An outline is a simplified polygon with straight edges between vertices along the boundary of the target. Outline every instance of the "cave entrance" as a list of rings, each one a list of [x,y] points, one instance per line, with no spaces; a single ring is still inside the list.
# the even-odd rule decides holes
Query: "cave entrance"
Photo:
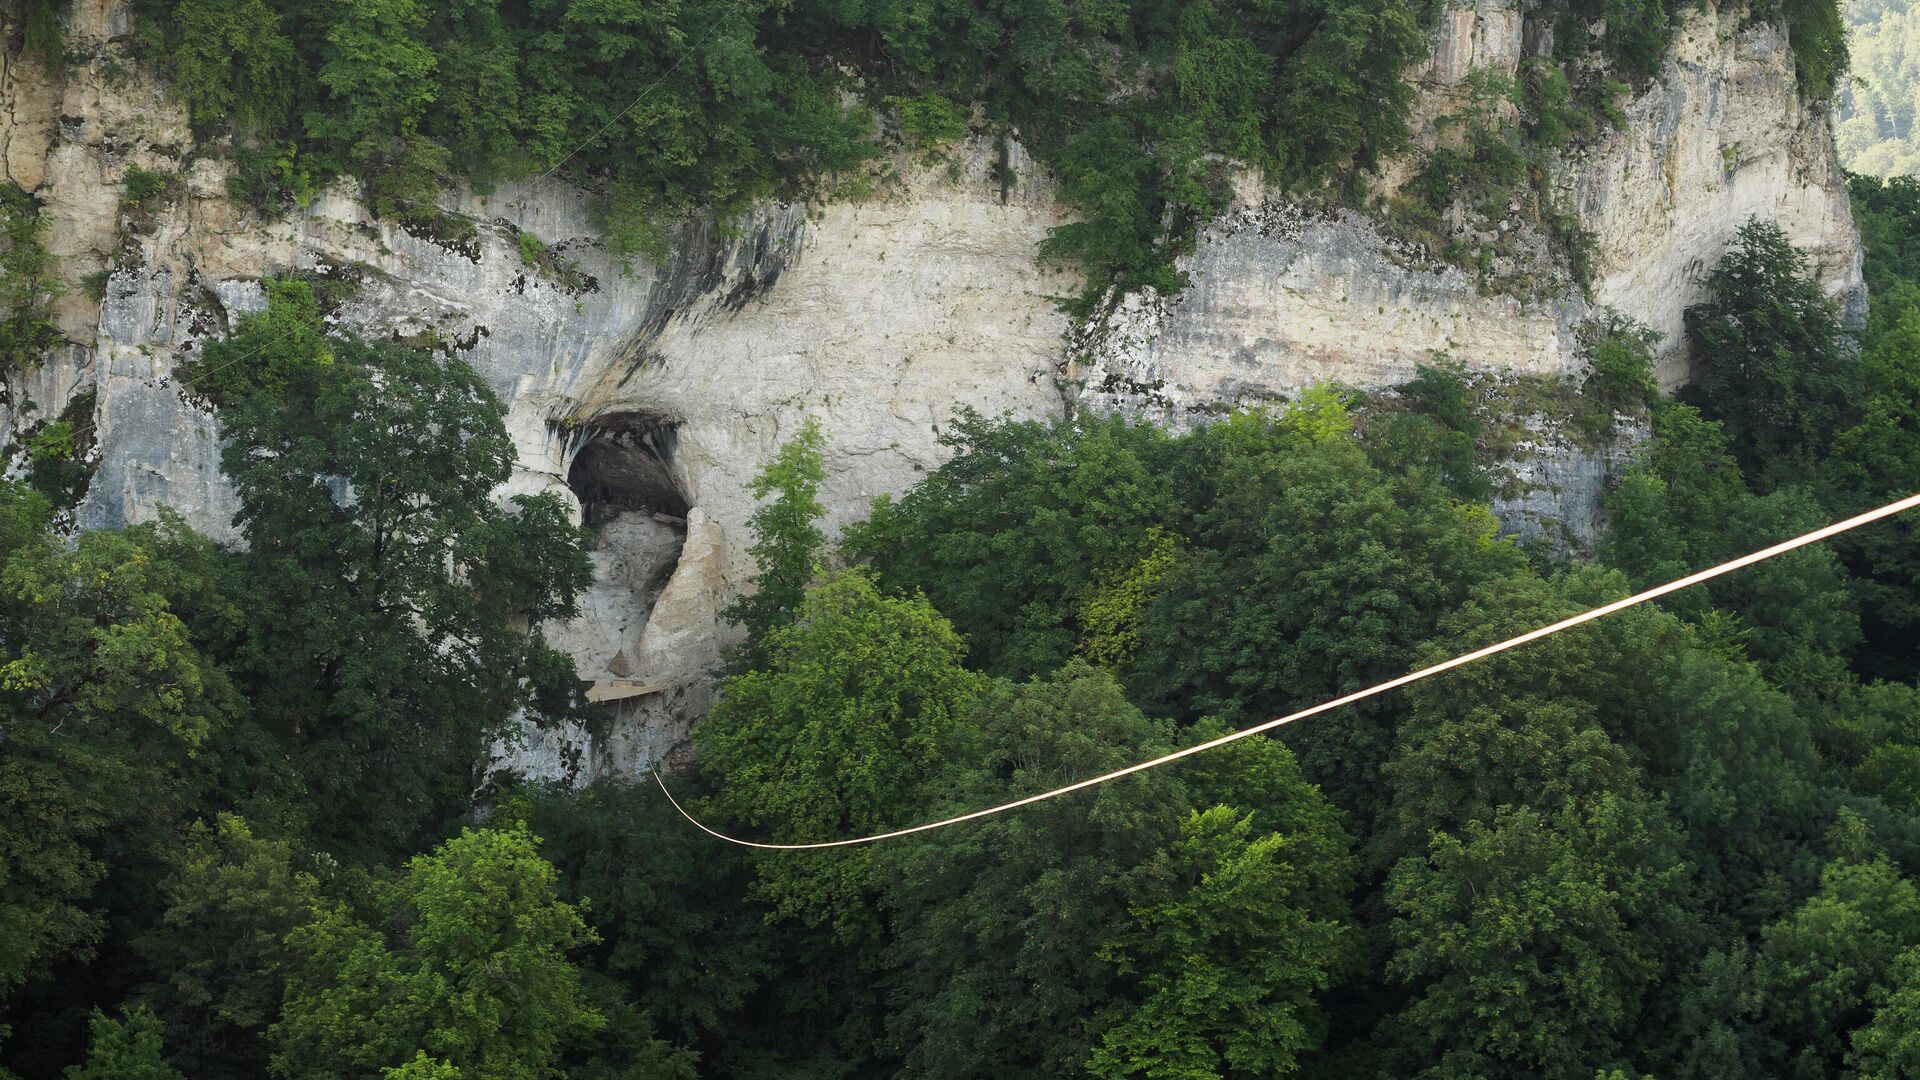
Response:
[[[661,660],[643,644],[648,623],[673,574],[684,544],[689,505],[677,452],[677,425],[673,420],[647,413],[621,413],[600,417],[572,431],[575,447],[567,468],[567,483],[581,504],[583,519],[592,531],[593,584],[577,599],[578,615],[548,628],[548,639],[573,657],[578,674],[593,685],[587,697],[619,706],[653,696],[667,687],[654,670]]]
[[[677,424],[664,418],[643,414],[618,414],[597,419],[585,431],[585,441],[570,463],[566,483],[580,501],[587,524],[600,525],[627,511],[645,511],[683,523],[690,506],[676,472]]]

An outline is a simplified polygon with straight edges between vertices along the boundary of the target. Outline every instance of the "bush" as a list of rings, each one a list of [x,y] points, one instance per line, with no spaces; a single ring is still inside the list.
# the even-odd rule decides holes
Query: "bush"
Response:
[[[52,276],[53,258],[40,243],[44,226],[34,199],[16,186],[0,182],[0,371],[19,371],[37,366],[43,354],[62,339],[51,318],[51,301],[60,289]]]
[[[890,97],[886,102],[898,109],[902,133],[911,141],[918,144],[926,151],[936,151],[964,137],[967,132],[967,112],[965,107],[935,93],[927,92],[914,97]]]
[[[1652,372],[1653,359],[1652,349],[1661,340],[1658,334],[1615,312],[1610,312],[1582,329],[1588,367],[1581,389],[1582,395],[1600,409],[1609,426],[1611,413],[1643,409],[1659,394]]]
[[[183,179],[177,173],[147,170],[137,166],[129,166],[123,176],[123,192],[120,204],[123,211],[133,209],[152,210],[158,201],[172,197],[180,188]]]

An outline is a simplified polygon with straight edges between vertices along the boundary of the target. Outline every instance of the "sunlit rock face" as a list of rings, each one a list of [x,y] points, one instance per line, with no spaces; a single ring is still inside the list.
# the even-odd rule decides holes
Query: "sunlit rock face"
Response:
[[[902,491],[946,458],[937,437],[961,407],[1030,419],[1109,409],[1179,426],[1290,395],[1318,380],[1371,388],[1399,383],[1436,350],[1480,371],[1558,375],[1580,367],[1575,329],[1596,305],[1611,305],[1665,333],[1661,374],[1670,385],[1686,375],[1679,313],[1701,294],[1696,281],[1751,215],[1777,219],[1816,259],[1829,289],[1859,306],[1859,248],[1824,118],[1797,102],[1786,43],[1767,27],[1743,29],[1736,5],[1710,3],[1689,17],[1661,79],[1625,107],[1629,124],[1556,163],[1551,181],[1597,239],[1592,297],[1567,284],[1540,243],[1542,288],[1525,298],[1483,292],[1468,275],[1398,241],[1369,213],[1306,210],[1247,177],[1183,263],[1193,285],[1178,297],[1131,296],[1091,323],[1072,326],[1054,302],[1083,283],[1036,264],[1036,245],[1067,213],[1018,141],[971,140],[937,163],[898,159],[893,177],[865,198],[817,205],[769,204],[724,228],[696,221],[675,231],[663,261],[622,267],[597,245],[586,195],[559,182],[445,195],[444,206],[473,220],[472,238],[444,244],[375,218],[343,181],[287,216],[266,220],[227,200],[221,145],[197,145],[180,106],[126,56],[129,3],[77,0],[67,30],[70,63],[53,73],[22,57],[0,57],[0,171],[37,198],[67,287],[55,310],[70,343],[6,387],[0,418],[7,444],[91,392],[97,471],[75,518],[81,528],[150,520],[167,506],[210,535],[233,540],[234,496],[218,470],[218,418],[175,379],[177,364],[264,302],[261,278],[298,273],[325,283],[341,329],[439,341],[476,367],[507,404],[519,460],[510,491],[558,491],[595,527],[596,582],[577,619],[549,628],[591,680],[662,688],[613,701],[609,734],[544,733],[501,751],[513,769],[577,779],[633,772],[679,748],[708,701],[728,633],[717,615],[749,576],[749,481],[808,416],[827,434],[824,498],[833,528],[863,516],[873,496]],[[1475,68],[1509,72],[1552,45],[1515,0],[1478,0],[1444,12],[1431,62],[1417,68],[1416,143],[1437,146]],[[1600,495],[1631,446],[1581,450],[1543,431],[1500,510],[1511,527],[1590,542]],[[121,179],[129,165],[184,173],[180,194],[148,214],[123,214]],[[558,276],[521,260],[519,232],[531,231],[574,270]],[[1411,175],[1400,161],[1376,178],[1383,195]],[[81,281],[110,270],[98,301]]]

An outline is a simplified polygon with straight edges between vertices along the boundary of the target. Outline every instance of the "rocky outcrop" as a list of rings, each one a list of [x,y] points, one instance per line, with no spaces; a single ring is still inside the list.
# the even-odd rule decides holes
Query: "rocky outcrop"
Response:
[[[1626,106],[1627,125],[1564,159],[1555,178],[1595,241],[1595,302],[1628,313],[1664,337],[1660,380],[1671,388],[1688,377],[1682,318],[1685,308],[1700,299],[1699,280],[1729,247],[1739,227],[1753,217],[1777,221],[1796,245],[1808,252],[1826,288],[1858,319],[1864,319],[1866,296],[1861,264],[1862,252],[1827,113],[1800,101],[1789,42],[1777,26],[1744,22],[1745,4],[1711,3],[1685,17],[1659,82]]]
[[[819,205],[768,205],[725,228],[693,221],[672,234],[665,261],[622,267],[595,242],[585,195],[558,182],[445,195],[442,206],[472,223],[470,239],[442,242],[374,217],[343,182],[286,216],[262,219],[226,197],[223,146],[196,142],[180,107],[125,52],[129,6],[120,0],[75,0],[63,71],[11,57],[0,70],[0,166],[38,200],[69,283],[56,312],[72,344],[9,389],[0,417],[10,435],[93,390],[99,467],[77,517],[88,528],[150,519],[167,505],[210,534],[230,538],[233,498],[218,470],[219,421],[173,378],[178,363],[262,301],[261,277],[299,273],[331,282],[337,323],[366,334],[439,335],[506,400],[519,462],[513,489],[562,491],[596,524],[599,579],[578,620],[548,629],[577,658],[583,677],[653,679],[667,689],[619,701],[608,733],[538,732],[501,753],[520,768],[576,777],[632,771],[677,747],[705,704],[724,641],[716,615],[745,578],[750,479],[808,416],[827,432],[825,501],[834,527],[861,516],[873,496],[902,490],[945,458],[937,436],[959,408],[1041,419],[1101,408],[1182,425],[1331,379],[1366,388],[1399,382],[1436,350],[1479,370],[1552,376],[1578,369],[1577,327],[1590,303],[1573,290],[1525,300],[1484,293],[1470,277],[1393,241],[1370,216],[1309,210],[1272,196],[1252,177],[1183,263],[1194,284],[1179,297],[1130,296],[1098,323],[1071,328],[1054,301],[1082,283],[1036,265],[1035,246],[1064,216],[1048,179],[1015,144],[972,140],[938,163],[906,160],[871,196]],[[1662,79],[1628,105],[1629,126],[1558,162],[1552,181],[1597,236],[1597,301],[1669,333],[1663,371],[1670,383],[1684,373],[1678,314],[1699,293],[1693,281],[1749,215],[1777,218],[1816,258],[1836,294],[1859,292],[1858,248],[1823,118],[1794,97],[1791,57],[1777,31],[1744,27],[1736,6],[1710,3],[1690,17]],[[1417,136],[1431,146],[1476,66],[1507,71],[1544,47],[1520,0],[1481,0],[1448,10],[1432,62],[1411,75],[1422,87]],[[1556,449],[1544,435],[1535,482],[1507,504],[1513,522],[1556,519],[1581,532],[1619,454]],[[171,200],[130,215],[120,205],[128,165],[183,174]],[[517,239],[532,231],[570,270],[523,262]],[[109,268],[103,300],[91,300],[80,279]]]
[[[1748,23],[1746,3],[1710,1],[1687,13],[1660,78],[1625,105],[1626,125],[1552,161],[1549,185],[1593,235],[1594,283],[1589,297],[1567,284],[1543,301],[1485,294],[1469,275],[1411,252],[1363,215],[1316,213],[1269,193],[1249,177],[1226,214],[1202,230],[1192,253],[1178,263],[1192,284],[1176,297],[1135,294],[1076,337],[1064,374],[1078,400],[1092,407],[1127,409],[1176,423],[1252,402],[1282,398],[1321,378],[1363,387],[1398,383],[1433,352],[1443,351],[1478,371],[1547,375],[1577,374],[1583,364],[1573,329],[1599,306],[1617,309],[1663,335],[1657,374],[1668,388],[1686,381],[1688,367],[1681,315],[1703,294],[1698,282],[1752,217],[1774,220],[1811,256],[1828,290],[1857,312],[1865,309],[1860,247],[1825,113],[1800,102],[1789,43],[1775,26]],[[1550,31],[1527,18],[1522,0],[1455,2],[1443,15],[1433,62],[1416,72],[1415,142],[1431,148],[1459,129],[1438,122],[1459,109],[1475,69],[1515,76],[1524,57],[1550,52]],[[1403,185],[1413,165],[1405,158],[1386,167],[1375,186],[1383,196]],[[1541,275],[1565,279],[1535,237]]]

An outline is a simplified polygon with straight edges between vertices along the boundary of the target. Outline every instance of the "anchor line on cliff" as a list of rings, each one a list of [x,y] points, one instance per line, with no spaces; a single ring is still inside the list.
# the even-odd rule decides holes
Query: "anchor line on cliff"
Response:
[[[657,768],[652,771],[660,790],[679,813],[701,831],[721,841],[745,847],[774,850],[815,850],[856,846],[947,828],[1049,800],[1156,768],[1417,682],[1575,627],[1898,514],[1920,506],[1918,493],[1661,585],[1559,621],[1271,720],[1078,782],[978,810],[914,826],[848,839],[795,843],[762,842],[735,837],[712,828],[694,816],[675,799]]]
[[[677,70],[689,55],[715,33],[723,20],[715,18],[698,40],[682,49],[671,66],[646,87],[636,99],[623,108],[591,135],[542,173],[535,177],[533,183],[546,179],[585,148],[597,140],[645,100],[670,76]]]

